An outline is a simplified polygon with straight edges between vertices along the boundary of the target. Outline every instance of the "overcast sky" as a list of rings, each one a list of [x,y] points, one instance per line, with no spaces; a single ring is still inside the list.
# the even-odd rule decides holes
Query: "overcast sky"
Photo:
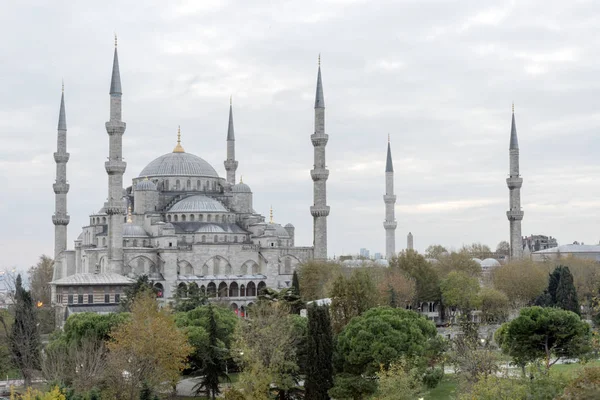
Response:
[[[275,222],[295,224],[297,245],[312,245],[312,183],[309,172],[313,163],[313,110],[318,56],[321,52],[326,114],[328,185],[329,256],[358,252],[361,246],[384,253],[384,169],[388,132],[391,136],[396,184],[397,251],[406,247],[406,235],[411,230],[418,251],[436,243],[455,248],[467,243],[482,242],[494,248],[500,240],[509,240],[507,183],[511,104],[514,100],[521,156],[523,223],[523,234],[555,235],[561,245],[575,240],[597,244],[600,200],[600,112],[600,3],[593,1],[371,1],[350,0],[242,1],[183,1],[104,1],[100,2],[42,1],[4,2],[0,14],[2,61],[0,65],[0,176],[2,183],[0,206],[0,267],[28,267],[43,253],[52,255],[54,196],[56,133],[61,84],[64,77],[70,160],[68,166],[69,249],[91,213],[101,209],[107,193],[107,177],[103,165],[108,153],[108,138],[104,126],[109,114],[109,90],[114,31],[118,33],[125,130],[123,155],[128,163],[124,181],[129,184],[151,160],[173,149],[180,124],[184,149],[209,161],[223,177],[229,97],[233,96],[238,171],[254,192],[254,209],[266,216],[273,205]]]

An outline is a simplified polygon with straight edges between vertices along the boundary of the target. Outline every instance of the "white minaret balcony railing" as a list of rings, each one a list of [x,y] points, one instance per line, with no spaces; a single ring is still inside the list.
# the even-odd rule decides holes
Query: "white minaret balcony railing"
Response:
[[[329,170],[327,169],[317,169],[315,170],[311,170],[310,172],[312,180],[315,181],[327,180],[329,175]]]
[[[396,229],[397,227],[397,222],[395,221],[384,221],[383,225],[385,229]]]
[[[384,195],[383,197],[385,205],[386,204],[394,204],[396,201],[396,195]]]
[[[57,194],[64,194],[68,193],[70,186],[68,183],[54,183],[53,185],[53,189],[56,195]]]
[[[330,210],[330,206],[320,206],[314,205],[310,207],[311,215],[314,217],[325,217],[329,215]]]
[[[506,179],[507,185],[509,189],[518,189],[522,187],[523,179],[519,177],[510,177]]]
[[[319,147],[324,146],[327,144],[328,140],[328,134],[312,134],[311,136],[311,140],[314,147]]]
[[[523,211],[519,210],[511,210],[507,211],[507,216],[509,220],[515,221],[519,221],[523,219],[524,213]]]
[[[54,159],[56,163],[66,163],[68,162],[70,157],[70,153],[63,153],[55,152],[54,155]]]

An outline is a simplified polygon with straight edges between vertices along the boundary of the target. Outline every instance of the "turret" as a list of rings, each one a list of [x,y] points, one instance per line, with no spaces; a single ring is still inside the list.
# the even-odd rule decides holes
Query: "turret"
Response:
[[[115,46],[110,91],[110,120],[105,124],[107,133],[109,137],[109,155],[108,160],[105,164],[105,169],[108,175],[108,198],[105,208],[108,218],[108,249],[109,271],[113,273],[122,273],[123,267],[123,249],[122,226],[126,208],[123,203],[123,175],[127,167],[122,157],[122,137],[127,126],[122,120],[122,112],[121,103],[122,93],[117,48],[117,40],[115,36]]]
[[[325,150],[328,140],[328,136],[325,132],[325,109],[319,55],[318,71],[315,103],[314,132],[311,136],[311,140],[314,148],[314,167],[311,171],[311,176],[314,183],[313,188],[314,202],[310,209],[313,220],[313,232],[314,258],[318,260],[327,260],[327,216],[329,215],[330,209],[326,201],[326,182],[330,171],[326,167],[326,155]]]
[[[69,190],[69,186],[66,175],[66,166],[69,159],[70,155],[67,151],[67,139],[66,135],[67,131],[64,95],[64,83],[63,85],[61,98],[57,131],[57,150],[54,154],[54,158],[56,163],[56,179],[53,185],[53,189],[55,193],[55,212],[52,218],[53,223],[55,226],[55,243],[54,258],[56,261],[58,257],[67,247],[67,227],[70,221],[70,217],[67,213],[67,194]]]
[[[509,176],[506,181],[509,189],[509,209],[507,212],[507,217],[509,221],[510,231],[510,255],[511,259],[518,259],[523,257],[523,249],[521,231],[521,222],[525,213],[521,209],[520,189],[521,189],[523,180],[520,176],[519,165],[519,150],[516,126],[514,110],[514,103],[512,109],[512,117],[509,150]]]
[[[229,120],[228,124],[227,141],[227,157],[224,163],[225,168],[227,173],[227,180],[230,184],[235,185],[236,177],[236,172],[238,165],[238,161],[235,160],[235,140],[233,120],[232,109],[232,101],[230,96]]]
[[[396,197],[394,193],[394,173],[391,152],[391,146],[388,134],[388,141],[385,174],[385,179],[386,191],[383,197],[385,208],[385,220],[383,224],[386,235],[386,257],[389,261],[396,254],[395,249],[395,232],[397,225],[395,218],[395,207]]]
[[[414,240],[413,235],[410,231],[407,236],[407,250],[414,250]]]

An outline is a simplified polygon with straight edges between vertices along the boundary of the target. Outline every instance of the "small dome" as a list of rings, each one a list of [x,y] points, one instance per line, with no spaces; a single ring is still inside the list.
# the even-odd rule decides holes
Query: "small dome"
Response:
[[[472,258],[472,261],[474,261],[480,265],[482,265],[482,260],[477,258]]]
[[[490,258],[486,258],[488,259],[484,259],[481,263],[481,265],[484,269],[485,268],[497,267],[501,265],[500,264],[496,259]]]
[[[289,238],[289,233],[279,224],[273,223],[269,223],[265,229],[265,235],[267,230],[272,232],[269,234],[279,237],[285,238]]]
[[[232,186],[232,192],[239,193],[251,193],[251,188],[246,184],[241,182]]]
[[[285,225],[285,228],[295,228],[293,224],[289,223]]]
[[[148,235],[146,231],[141,226],[135,225],[132,223],[127,223],[123,225],[123,237],[148,237]]]
[[[192,154],[183,152],[172,152],[159,157],[148,164],[140,173],[139,177],[172,176],[186,176],[218,178],[218,174],[208,162],[201,158]]]
[[[224,207],[222,203],[212,198],[202,195],[195,195],[183,199],[178,202],[172,206],[169,212],[228,212],[228,210]]]
[[[196,230],[196,233],[222,233],[226,232],[221,226],[214,224],[205,224]]]
[[[155,191],[157,190],[157,186],[152,181],[145,179],[138,182],[135,187],[136,191]]]

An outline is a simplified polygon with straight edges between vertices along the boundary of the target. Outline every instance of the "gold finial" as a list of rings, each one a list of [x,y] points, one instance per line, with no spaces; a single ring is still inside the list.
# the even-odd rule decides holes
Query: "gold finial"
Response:
[[[132,210],[130,205],[128,208],[127,224],[128,223],[132,223]]]
[[[321,64],[321,55],[319,52],[318,59],[318,65],[320,68]]]
[[[390,135],[388,132],[388,143],[390,143]]]
[[[243,184],[243,175],[240,175],[240,184]]]
[[[273,210],[271,205],[270,210],[270,223],[272,224],[274,223],[273,218]]]
[[[180,126],[178,126],[177,143],[173,151],[175,153],[183,153],[185,152],[182,146],[181,145],[181,135]]]
[[[114,36],[114,40],[115,48],[117,48],[117,35],[115,31]]]
[[[512,112],[514,115],[514,101],[512,104]]]
[[[148,178],[146,175],[144,179],[146,182],[148,179]]]

